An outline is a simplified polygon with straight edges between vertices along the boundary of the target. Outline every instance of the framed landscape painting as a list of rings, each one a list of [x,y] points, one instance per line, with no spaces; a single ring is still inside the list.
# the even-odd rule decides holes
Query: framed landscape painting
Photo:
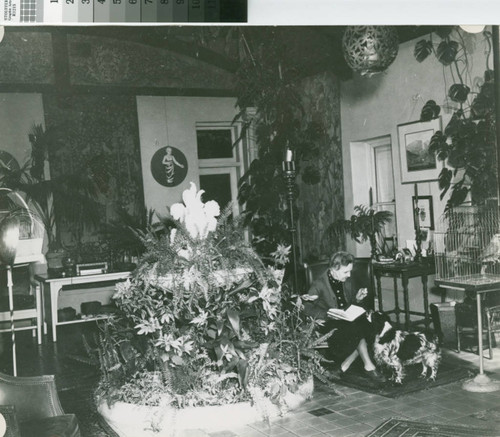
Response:
[[[442,166],[438,161],[435,155],[429,152],[430,141],[433,135],[436,131],[441,130],[441,118],[439,117],[430,121],[423,122],[417,121],[398,125],[398,131],[399,147],[401,167],[401,179],[402,183],[410,183],[437,180]]]

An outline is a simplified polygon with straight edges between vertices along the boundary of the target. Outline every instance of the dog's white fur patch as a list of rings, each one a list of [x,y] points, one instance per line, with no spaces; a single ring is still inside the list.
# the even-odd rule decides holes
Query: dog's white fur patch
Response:
[[[392,341],[385,343],[380,343],[380,339],[394,327],[386,320],[381,331],[376,335],[374,345],[374,358],[378,365],[385,365],[393,371],[393,381],[397,383],[401,384],[405,376],[404,366],[421,363],[422,367],[421,377],[427,377],[429,369],[431,371],[428,379],[435,380],[439,364],[441,357],[441,353],[438,346],[435,342],[428,340],[423,333],[410,333],[406,331],[396,330],[394,338]],[[399,349],[409,334],[416,336],[421,345],[412,358],[402,361],[398,356]]]

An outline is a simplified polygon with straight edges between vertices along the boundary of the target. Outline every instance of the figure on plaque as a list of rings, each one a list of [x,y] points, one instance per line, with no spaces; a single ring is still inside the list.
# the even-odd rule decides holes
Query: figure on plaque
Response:
[[[174,184],[175,166],[176,165],[180,167],[183,168],[185,166],[178,162],[172,153],[172,148],[168,146],[166,148],[166,153],[161,163],[165,166],[165,173],[167,184]]]

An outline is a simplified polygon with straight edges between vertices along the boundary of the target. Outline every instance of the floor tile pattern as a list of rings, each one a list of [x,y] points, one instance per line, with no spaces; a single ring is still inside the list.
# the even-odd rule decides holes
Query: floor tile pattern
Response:
[[[352,437],[364,436],[389,418],[397,418],[435,423],[461,424],[473,427],[488,427],[497,429],[500,437],[500,416],[489,415],[494,420],[484,420],[484,411],[500,406],[500,391],[488,393],[473,393],[462,390],[462,381],[446,385],[432,388],[393,399],[338,385],[334,386],[336,392],[323,385],[317,385],[313,398],[294,411],[280,418],[227,429],[221,424],[220,431],[212,432],[201,429],[195,429],[172,433],[173,437],[311,437],[315,436]],[[68,359],[70,355],[76,353],[74,338],[69,337],[69,328],[61,329],[60,339],[56,345],[45,339],[43,347],[37,347],[35,342],[31,337],[21,334],[19,339],[18,362],[19,374],[25,376],[32,374],[54,374],[62,383],[60,387],[63,406],[69,413],[74,406],[75,402],[68,402],[64,392],[69,393],[76,385],[88,379],[74,359]],[[12,373],[10,360],[9,335],[0,336],[0,349],[4,349],[0,356],[0,372]],[[492,379],[500,380],[500,354],[496,354],[496,360],[485,360],[485,368]],[[477,369],[478,356],[471,353],[462,353],[457,356],[468,361]],[[102,433],[96,434],[90,428],[81,437],[105,437]],[[65,334],[69,341],[65,342]],[[89,373],[88,381],[92,380]]]

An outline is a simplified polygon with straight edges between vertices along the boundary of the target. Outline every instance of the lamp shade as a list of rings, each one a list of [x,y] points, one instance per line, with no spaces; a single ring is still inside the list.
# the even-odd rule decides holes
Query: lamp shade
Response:
[[[0,263],[6,265],[11,265],[14,263],[20,239],[30,242],[34,241],[33,239],[39,232],[38,226],[35,227],[36,222],[26,202],[19,193],[8,188],[0,187]]]
[[[342,40],[342,46],[344,57],[347,63],[352,70],[364,76],[369,76],[385,71],[389,65],[393,62],[397,55],[399,47],[398,37],[396,29],[390,26],[348,26],[345,31]]]

